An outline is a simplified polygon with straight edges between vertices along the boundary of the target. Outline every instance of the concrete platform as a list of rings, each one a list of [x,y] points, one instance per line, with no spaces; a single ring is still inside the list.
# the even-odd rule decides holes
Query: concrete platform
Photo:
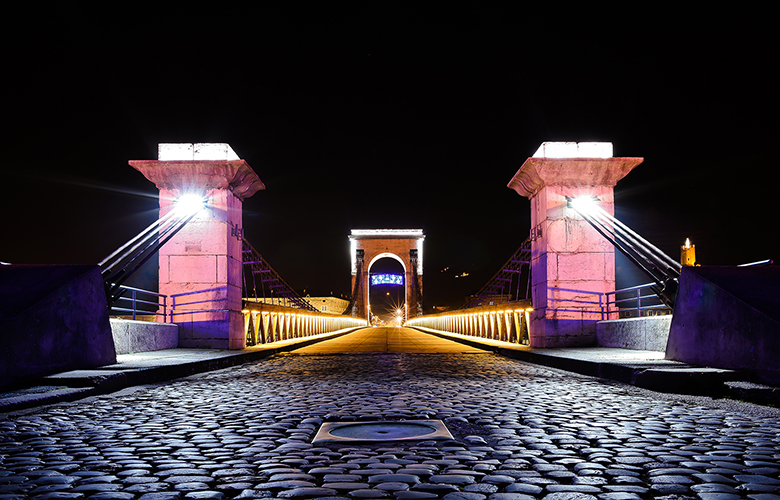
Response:
[[[297,355],[335,355],[348,352],[396,352],[496,354],[522,361],[581,374],[613,380],[661,392],[707,395],[714,397],[730,397],[760,404],[780,405],[780,388],[755,383],[743,372],[696,366],[685,363],[663,359],[663,352],[595,347],[537,349],[509,343],[419,328],[358,328],[302,339],[296,339],[241,350],[173,349],[117,356],[118,363],[90,370],[77,370],[60,373],[41,378],[36,385],[0,393],[0,412],[7,412],[112,392],[131,386],[158,383],[195,374],[261,360],[278,353],[291,352]]]

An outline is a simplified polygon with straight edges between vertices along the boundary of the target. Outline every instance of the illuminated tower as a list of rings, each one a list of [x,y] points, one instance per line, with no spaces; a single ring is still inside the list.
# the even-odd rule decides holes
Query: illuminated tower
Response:
[[[240,349],[245,347],[244,320],[242,313],[242,204],[244,199],[266,187],[245,160],[239,158],[227,144],[159,144],[158,160],[129,161],[131,165],[159,188],[160,218],[171,210],[177,200],[189,194],[195,194],[205,201],[206,207],[178,233],[159,250],[159,292],[168,296],[169,317],[179,325],[179,346],[227,349]]]
[[[615,291],[614,247],[571,208],[567,208],[567,197],[587,196],[598,198],[597,204],[611,215],[615,214],[613,190],[616,183],[642,162],[643,158],[613,158],[611,143],[571,143],[545,142],[533,156],[527,159],[507,186],[531,200],[531,264],[533,313],[531,318],[530,337],[532,347],[558,347],[592,345],[595,341],[595,322],[603,318],[599,304],[604,293]]]

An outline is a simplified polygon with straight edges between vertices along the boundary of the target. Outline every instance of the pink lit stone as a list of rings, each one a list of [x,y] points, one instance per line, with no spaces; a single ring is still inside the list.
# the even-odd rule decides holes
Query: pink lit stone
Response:
[[[152,161],[130,161],[129,163],[159,188],[160,218],[175,207],[175,200],[183,194],[193,192],[203,195],[207,200],[206,208],[201,211],[177,234],[159,250],[159,292],[169,297],[169,307],[173,305],[173,321],[179,325],[179,346],[227,349],[240,349],[245,347],[243,323],[241,270],[242,264],[242,201],[265,187],[257,175],[244,160],[238,159],[227,144],[160,144],[160,158],[167,159]]]
[[[532,250],[532,296],[534,311],[531,316],[531,347],[556,347],[590,345],[595,342],[595,322],[603,318],[598,303],[598,294],[613,291],[615,287],[614,247],[573,210],[567,207],[566,197],[596,196],[600,207],[610,214],[614,214],[614,201],[613,190],[616,183],[642,162],[643,158],[614,158],[610,157],[582,158],[573,157],[549,158],[539,155],[554,151],[611,151],[611,145],[607,148],[601,146],[609,143],[588,143],[588,147],[580,147],[575,143],[567,143],[565,148],[556,146],[560,143],[544,143],[535,157],[528,158],[507,186],[531,200]]]

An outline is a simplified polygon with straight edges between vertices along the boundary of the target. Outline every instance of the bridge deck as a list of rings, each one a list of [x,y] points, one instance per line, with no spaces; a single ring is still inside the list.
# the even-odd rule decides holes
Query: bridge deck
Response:
[[[400,327],[376,327],[372,328],[364,328],[343,336],[291,351],[296,354],[325,354],[353,352],[405,352],[428,353],[457,353],[472,352],[487,353],[487,351],[467,346],[463,344],[426,334],[413,329]]]

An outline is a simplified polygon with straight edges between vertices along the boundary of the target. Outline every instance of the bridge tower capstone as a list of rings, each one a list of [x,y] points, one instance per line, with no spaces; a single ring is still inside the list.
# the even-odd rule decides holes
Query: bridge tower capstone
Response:
[[[245,160],[239,158],[227,143],[206,144],[158,144],[158,160],[141,160],[128,162],[159,188],[160,218],[173,210],[177,201],[186,195],[196,195],[204,201],[204,208],[159,250],[159,292],[168,296],[169,315],[173,322],[179,324],[179,346],[224,349],[240,349],[245,347],[244,320],[242,313],[242,204],[244,199],[265,188],[262,182]]]
[[[597,294],[615,291],[615,272],[614,247],[572,209],[568,207],[567,199],[582,196],[591,198],[610,215],[614,215],[614,185],[644,160],[637,157],[612,157],[612,143],[576,143],[544,142],[534,156],[527,159],[507,186],[531,200],[531,266],[533,311],[530,328],[530,343],[532,347],[560,347],[593,345],[595,341],[595,323],[602,319]]]
[[[373,230],[352,230],[349,237],[352,269],[353,307],[352,315],[370,321],[369,286],[369,272],[371,267],[377,260],[387,257],[397,260],[404,267],[405,291],[405,304],[404,319],[423,315],[422,296],[423,266],[423,242],[425,237],[421,229],[375,229]]]

